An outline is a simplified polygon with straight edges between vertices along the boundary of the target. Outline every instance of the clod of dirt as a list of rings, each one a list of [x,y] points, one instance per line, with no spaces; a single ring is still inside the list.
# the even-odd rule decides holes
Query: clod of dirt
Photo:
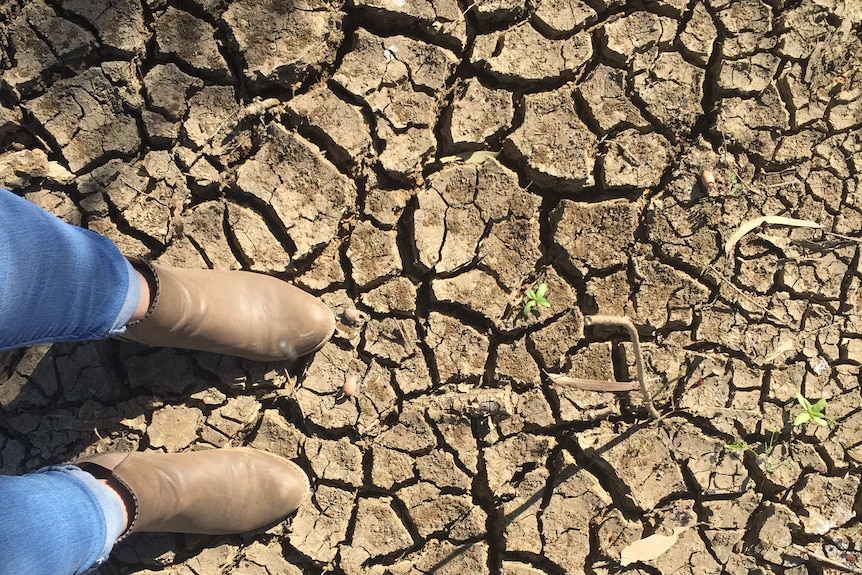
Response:
[[[189,94],[198,90],[203,87],[203,81],[185,73],[173,63],[155,65],[144,77],[143,83],[146,88],[146,101],[151,110],[162,113],[171,121],[178,121],[185,117],[188,110]]]
[[[776,131],[787,130],[789,126],[789,116],[776,88],[770,86],[757,97],[752,99],[734,98],[723,99],[720,104],[717,127],[722,133],[730,135],[734,141],[764,158],[770,158],[775,151],[776,145],[773,135]]]
[[[472,61],[475,66],[482,68],[499,80],[505,82],[542,82],[573,78],[580,69],[592,56],[592,46],[588,33],[578,33],[564,40],[553,40],[543,37],[528,21],[504,31],[477,37],[472,51]]]
[[[540,373],[537,365],[527,350],[524,339],[520,339],[512,344],[501,344],[496,348],[497,360],[495,364],[494,380],[498,386],[511,386],[514,390],[522,391],[537,385],[540,380]]]
[[[541,367],[546,370],[559,371],[559,365],[563,360],[568,351],[577,345],[583,337],[583,317],[577,306],[568,309],[554,321],[527,336],[528,345],[534,349]]]
[[[340,544],[346,541],[347,530],[356,501],[353,492],[322,484],[315,487],[312,497],[306,500],[300,507],[293,521],[289,537],[290,544],[300,552],[316,561],[328,563],[336,557]]]
[[[76,172],[101,159],[107,154],[119,154],[128,155],[138,150],[140,143],[137,126],[133,117],[117,110],[123,110],[125,106],[134,106],[113,83],[103,68],[91,68],[77,76],[56,82],[41,96],[27,103],[25,107],[58,143],[62,149],[64,157],[72,172]],[[130,73],[126,80],[133,85],[138,81]],[[74,107],[64,105],[70,98],[78,104]],[[87,121],[83,122],[86,110]]]
[[[494,277],[482,270],[474,269],[450,278],[434,280],[431,285],[433,298],[437,301],[458,304],[486,317],[493,322],[499,321],[506,309],[507,293],[501,289]]]
[[[133,0],[63,0],[62,7],[84,18],[96,31],[99,40],[103,48],[110,48],[125,55],[142,56],[145,51],[145,45],[150,35],[145,24],[141,2]]]
[[[179,58],[200,73],[223,80],[230,80],[231,73],[220,52],[214,37],[214,30],[212,26],[186,12],[170,7],[157,17],[154,22],[156,45],[159,52],[165,56]]]
[[[238,167],[236,184],[241,191],[258,199],[273,210],[296,245],[295,259],[305,257],[313,250],[330,242],[336,237],[340,218],[355,200],[355,185],[335,169],[322,155],[303,139],[279,126],[273,126],[268,133],[270,137],[257,154]],[[285,157],[292,157],[292,162],[281,161]]]
[[[48,181],[62,183],[69,183],[75,179],[74,175],[57,162],[50,161],[43,150],[22,150],[0,154],[0,182],[9,188],[28,187],[33,179],[44,178]]]
[[[536,431],[549,428],[556,423],[553,412],[541,389],[536,388],[521,393],[511,392],[512,413],[510,417],[502,419],[498,425],[500,433],[507,437],[527,430]]]
[[[198,438],[198,429],[203,418],[202,413],[199,409],[173,406],[165,406],[152,414],[152,420],[147,429],[147,435],[150,446],[155,448],[164,447],[170,452],[178,452],[185,448]]]
[[[378,118],[376,136],[381,142],[382,149],[378,159],[382,167],[394,177],[401,180],[412,181],[422,160],[433,154],[436,144],[431,127],[440,104],[426,92],[440,89],[457,64],[454,54],[447,50],[402,36],[382,37],[375,36],[360,28],[355,32],[352,50],[346,54],[333,80],[355,96],[364,99]]]
[[[676,34],[678,24],[674,20],[643,11],[637,11],[616,19],[604,25],[601,40],[603,54],[610,62],[621,66],[630,67],[633,71],[638,72],[648,67],[658,51],[668,49]]]
[[[746,94],[754,95],[764,90],[771,82],[777,71],[780,60],[777,56],[766,53],[757,53],[738,60],[723,60],[719,69],[718,84],[721,89],[728,90],[734,90]]]
[[[446,534],[453,541],[462,542],[485,534],[487,515],[482,509],[474,504],[471,498],[465,495],[442,494],[438,488],[428,483],[421,482],[398,491],[398,497],[404,504],[420,536],[426,538],[435,534],[440,535]]]
[[[664,137],[656,133],[642,134],[635,130],[627,130],[612,139],[608,140],[607,151],[601,161],[604,184],[607,188],[624,187],[649,188],[658,185],[664,172],[660,166],[665,166],[671,154],[671,146]]]
[[[40,0],[28,2],[9,27],[9,36],[11,40],[11,52],[14,56],[15,66],[3,72],[3,82],[24,94],[33,89],[41,86],[43,76],[47,71],[64,66],[76,69],[95,47],[96,42],[92,35],[83,28],[66,19],[58,17],[52,9]]]
[[[290,258],[282,245],[271,232],[265,219],[257,212],[252,209],[230,202],[227,205],[227,221],[233,234],[237,247],[241,250],[247,269],[265,273],[284,272],[290,264]]]
[[[488,575],[488,545],[482,541],[456,545],[444,540],[430,539],[421,549],[406,556],[404,560],[404,569],[397,572],[404,575],[422,575],[426,573],[433,573],[441,575],[461,575],[468,573],[479,575]]]
[[[347,251],[347,256],[352,265],[352,277],[360,289],[365,288],[372,284],[380,284],[385,280],[399,274],[401,270],[401,260],[396,240],[396,232],[392,230],[380,230],[369,222],[361,221],[355,227]]]
[[[426,341],[434,355],[438,374],[441,383],[479,379],[483,374],[489,346],[488,338],[473,328],[464,324],[452,317],[436,312],[431,312],[428,317]]]
[[[582,572],[590,547],[590,531],[588,527],[592,518],[600,514],[611,505],[612,499],[599,483],[597,479],[585,469],[577,464],[569,453],[564,451],[558,464],[559,469],[549,502],[541,513],[542,535],[543,547],[542,554],[569,573]]]
[[[581,0],[551,0],[542,2],[536,7],[533,17],[533,24],[541,34],[551,38],[559,38],[570,34],[582,28],[592,25],[597,20],[597,15],[594,9]]]
[[[346,165],[358,165],[372,148],[370,129],[358,108],[338,98],[330,89],[322,87],[291,99],[287,107],[295,124],[301,126],[315,142],[321,143],[337,164]]]
[[[707,303],[710,295],[706,287],[671,267],[646,257],[634,257],[632,261],[637,277],[638,290],[632,300],[636,314],[632,319],[639,325],[643,325],[658,329],[672,327],[691,326],[694,320],[695,311]]]
[[[350,547],[342,550],[342,564],[347,572],[357,572],[362,564],[369,559],[405,550],[413,545],[413,539],[392,506],[392,498],[388,497],[380,498],[359,498],[355,526]]]
[[[461,493],[467,493],[472,485],[472,478],[459,468],[453,455],[442,450],[436,450],[426,455],[416,459],[415,466],[419,476],[422,480],[430,483],[441,490],[454,491]]]
[[[476,78],[467,81],[463,94],[456,97],[452,105],[449,121],[447,125],[449,138],[454,145],[487,141],[488,138],[510,126],[514,111],[511,94],[504,90],[497,90],[485,87]]]
[[[362,454],[357,446],[353,445],[347,437],[334,441],[310,437],[305,441],[304,452],[314,472],[318,479],[334,481],[356,487],[361,486],[363,481]]]
[[[414,479],[413,458],[408,454],[376,444],[372,449],[372,458],[371,477],[373,485],[386,490],[390,490],[395,486]]]
[[[589,457],[602,468],[612,469],[621,482],[620,488],[623,494],[641,509],[653,509],[658,502],[676,493],[684,492],[686,488],[681,472],[670,453],[671,445],[670,440],[664,430],[659,428],[644,428],[627,435],[624,441],[614,442],[615,435],[610,433],[605,424],[601,428],[579,435],[579,442]]]
[[[679,35],[680,41],[689,56],[701,67],[705,67],[709,61],[718,33],[710,15],[704,4],[698,3],[693,8],[690,19]]]
[[[520,471],[545,464],[548,456],[557,442],[552,438],[524,433],[507,438],[484,450],[483,455],[485,460],[488,485],[491,492],[498,498],[504,498],[517,492],[517,485],[516,476]]]
[[[418,409],[405,409],[401,414],[396,425],[382,433],[376,440],[379,444],[392,449],[414,454],[426,452],[436,446],[436,440],[430,426],[424,417],[422,410]]]
[[[393,365],[398,365],[409,357],[416,354],[418,349],[418,340],[413,320],[405,320],[389,317],[381,320],[372,319],[366,324],[364,350],[370,354]]]
[[[693,130],[695,122],[704,114],[701,103],[703,95],[704,70],[690,64],[683,59],[682,55],[676,52],[663,52],[644,72],[634,76],[634,91],[645,104],[646,110],[664,126],[670,128],[673,133],[684,136]],[[665,165],[664,161],[659,161],[659,165]]]
[[[553,235],[561,260],[578,274],[586,275],[592,272],[604,271],[627,262],[627,253],[632,250],[634,243],[634,234],[637,224],[636,207],[627,201],[617,200],[586,204],[563,199],[551,215],[553,224]]]
[[[465,46],[467,39],[466,23],[461,7],[456,0],[441,0],[437,1],[425,0],[410,1],[402,0],[357,0],[356,5],[360,12],[373,19],[379,19],[389,27],[405,29],[419,29],[426,35],[431,36],[442,45],[459,51]]]
[[[649,124],[643,117],[641,112],[627,96],[627,81],[625,71],[600,64],[578,85],[576,93],[586,102],[588,111],[592,119],[598,126],[602,135],[618,127],[631,127],[642,131],[648,128]]]
[[[422,353],[414,353],[403,361],[401,365],[396,368],[395,373],[395,380],[399,389],[406,394],[415,391],[425,391],[432,387],[433,383],[428,366]]]
[[[522,164],[529,177],[542,185],[572,191],[579,191],[594,184],[594,169],[597,141],[596,137],[578,117],[571,87],[566,86],[555,91],[525,95],[524,100],[525,115],[523,124],[504,143],[505,150]]]
[[[300,451],[301,433],[293,424],[288,422],[277,410],[267,409],[262,412],[260,424],[250,445],[257,448],[291,459],[296,458]]]
[[[507,549],[513,552],[535,552],[536,541],[540,540],[541,534],[539,526],[539,517],[541,510],[543,496],[550,473],[546,467],[540,466],[526,474],[522,480],[517,484],[514,496],[503,504],[502,511],[505,521],[504,537]]]
[[[402,277],[396,277],[365,293],[360,296],[361,302],[378,313],[413,316],[416,310],[417,288],[409,279]]]
[[[237,567],[239,571],[251,574],[256,573],[262,573],[259,568],[263,569],[265,573],[278,573],[282,575],[302,575],[301,569],[284,558],[281,546],[277,543],[271,543],[267,546],[259,542],[254,542],[242,550],[243,558]]]
[[[823,535],[836,527],[840,527],[856,516],[855,504],[860,482],[858,477],[849,475],[842,478],[832,477],[827,477],[817,474],[805,475],[794,495],[794,503],[800,507],[799,517],[806,533],[814,535]]]
[[[494,160],[487,160],[478,166],[451,166],[429,178],[426,188],[417,194],[419,207],[414,214],[415,241],[419,263],[440,272],[452,271],[467,265],[478,254],[498,275],[499,280],[511,288],[520,285],[533,268],[528,262],[531,256],[539,254],[539,230],[535,218],[540,202],[539,198],[523,192],[513,174]]]
[[[721,500],[705,502],[704,506],[707,513],[708,528],[705,533],[720,563],[726,564],[734,554],[736,546],[742,539],[751,515],[756,509],[760,503],[762,496],[749,490],[730,500]]]
[[[314,74],[334,61],[337,47],[341,40],[341,23],[344,15],[335,4],[322,0],[304,0],[300,3],[286,4],[277,0],[239,0],[231,4],[221,18],[229,28],[232,38],[243,55],[245,66],[243,71],[247,79],[254,84],[273,82],[288,88]]]
[[[718,18],[728,33],[728,37],[723,47],[723,54],[728,58],[734,58],[761,51],[766,51],[774,47],[777,42],[775,35],[771,33],[774,27],[772,10],[766,3],[759,0],[743,0],[739,2],[727,2],[723,4],[718,12]]]
[[[189,113],[187,119],[182,123],[185,134],[192,143],[195,150],[208,145],[219,146],[231,128],[232,121],[240,111],[240,107],[236,101],[234,90],[228,86],[205,86],[188,100]],[[221,147],[218,151],[224,151]]]
[[[752,527],[750,531],[752,550],[767,561],[779,566],[790,567],[801,565],[805,560],[789,549],[793,542],[793,534],[802,531],[797,516],[785,505],[767,502],[753,516]]]

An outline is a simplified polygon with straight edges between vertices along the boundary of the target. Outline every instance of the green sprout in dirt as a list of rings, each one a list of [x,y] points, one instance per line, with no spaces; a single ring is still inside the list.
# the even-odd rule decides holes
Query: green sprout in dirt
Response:
[[[736,196],[740,194],[743,190],[743,185],[740,181],[736,174],[731,170],[726,170],[726,175],[727,181],[730,186],[730,195]]]
[[[798,426],[808,422],[812,422],[821,426],[830,427],[836,425],[836,420],[829,418],[822,411],[827,407],[826,399],[822,398],[813,404],[800,393],[798,391],[795,396],[803,410],[794,418],[793,425]]]
[[[523,315],[526,316],[538,306],[543,307],[552,307],[545,297],[547,292],[547,284],[542,282],[534,292],[532,289],[527,289],[525,293],[527,300],[523,308]]]
[[[765,472],[769,474],[774,472],[775,468],[770,460],[770,458],[775,448],[775,431],[773,431],[771,437],[760,452],[759,452],[745,440],[740,438],[737,443],[725,444],[725,449],[750,453],[754,458],[758,465],[762,466]],[[782,464],[788,464],[788,461],[783,461]]]

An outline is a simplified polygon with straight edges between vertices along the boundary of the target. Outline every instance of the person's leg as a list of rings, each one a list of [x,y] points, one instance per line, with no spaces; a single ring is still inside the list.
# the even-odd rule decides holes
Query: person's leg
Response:
[[[105,338],[122,332],[141,301],[141,285],[135,270],[110,240],[95,233],[66,223],[36,205],[0,188],[0,326],[0,351],[45,342],[76,341]]]
[[[134,532],[172,532],[206,534],[225,534],[240,533],[267,527],[291,515],[310,494],[309,481],[303,470],[290,460],[262,451],[249,448],[227,448],[173,454],[156,452],[110,453],[92,456],[71,465],[49,467],[21,477],[0,476],[0,575],[77,575],[95,567],[107,558],[115,542]]]
[[[0,476],[0,573],[7,574],[72,575],[86,572],[106,559],[117,538],[124,529],[122,501],[119,496],[80,468],[69,465],[49,467],[21,477]]]
[[[316,351],[331,337],[335,327],[334,316],[318,298],[274,277],[241,271],[175,269],[156,265],[141,259],[127,260],[110,240],[92,232],[65,223],[49,213],[6,190],[0,189],[0,326],[0,351],[42,342],[78,341],[115,336],[150,345],[209,351],[261,361],[287,361]]]

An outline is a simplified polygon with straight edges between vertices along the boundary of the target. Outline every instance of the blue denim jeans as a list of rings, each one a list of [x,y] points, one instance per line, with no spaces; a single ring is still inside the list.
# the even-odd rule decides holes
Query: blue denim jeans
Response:
[[[0,187],[0,351],[44,342],[77,341],[101,338],[122,333],[140,298],[140,286],[132,267],[110,240],[92,232],[66,223],[35,205]],[[122,528],[122,510],[120,501],[89,474],[73,466],[50,467],[21,477],[0,476],[0,575],[69,575],[86,572],[105,559]]]
[[[0,476],[0,572],[4,575],[76,575],[93,569],[105,560],[122,530],[122,509],[120,500],[88,473],[74,465],[48,467],[24,476]]]
[[[122,333],[140,298],[140,287],[133,268],[110,240],[95,233],[66,223],[32,203],[0,188],[0,351],[39,343],[98,339]]]

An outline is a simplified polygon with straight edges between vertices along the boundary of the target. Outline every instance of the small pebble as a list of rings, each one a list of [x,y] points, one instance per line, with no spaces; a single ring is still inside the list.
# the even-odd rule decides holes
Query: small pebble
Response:
[[[342,392],[344,396],[351,397],[356,393],[359,377],[355,374],[351,374],[347,376],[347,377],[342,387]]]
[[[342,313],[342,318],[345,324],[350,325],[358,325],[366,323],[369,318],[368,314],[355,308],[344,309]]]
[[[707,169],[702,171],[701,176],[701,182],[704,188],[708,191],[713,191],[716,187],[716,181],[715,176],[712,170]]]

